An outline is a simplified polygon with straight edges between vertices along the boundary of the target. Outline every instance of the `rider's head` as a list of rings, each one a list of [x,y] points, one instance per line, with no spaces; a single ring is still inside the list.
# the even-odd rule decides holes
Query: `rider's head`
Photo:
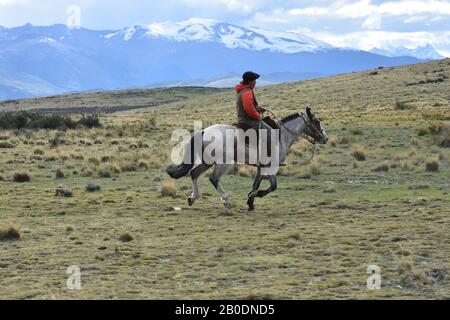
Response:
[[[243,84],[248,85],[252,85],[250,86],[255,87],[257,78],[258,79],[259,77],[260,79],[260,75],[254,72],[250,71],[243,73]]]

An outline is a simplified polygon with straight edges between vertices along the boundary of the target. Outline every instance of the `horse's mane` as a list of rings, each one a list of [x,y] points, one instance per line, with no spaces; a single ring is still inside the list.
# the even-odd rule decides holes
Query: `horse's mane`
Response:
[[[299,113],[294,113],[296,114],[292,114],[282,119],[281,121],[283,124],[287,124],[286,123],[298,118],[301,116]]]

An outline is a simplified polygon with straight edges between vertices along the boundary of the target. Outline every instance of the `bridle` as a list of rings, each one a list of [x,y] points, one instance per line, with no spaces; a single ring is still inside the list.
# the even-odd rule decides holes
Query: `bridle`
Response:
[[[299,164],[301,166],[311,163],[315,156],[317,148],[317,140],[318,142],[317,136],[323,136],[323,129],[319,130],[315,126],[311,121],[308,116],[303,113],[298,113],[299,117],[302,117],[305,122],[305,124],[313,133],[314,137],[311,137],[306,134],[304,128],[302,131],[296,132],[287,127],[271,110],[266,109],[266,111],[270,113],[279,124],[281,126],[288,132],[293,135],[297,137],[302,137],[309,142],[312,146],[311,153],[311,157],[307,160]]]
[[[271,110],[265,109],[268,112],[276,119],[280,126],[281,126],[287,131],[291,134],[296,136],[300,136],[302,137],[313,145],[315,146],[320,138],[316,138],[322,136],[323,136],[323,129],[321,130],[317,129],[313,123],[311,121],[308,116],[303,113],[298,113],[299,117],[302,117],[306,125],[313,133],[314,137],[310,137],[310,136],[306,134],[304,129],[298,132],[296,132],[285,125]]]

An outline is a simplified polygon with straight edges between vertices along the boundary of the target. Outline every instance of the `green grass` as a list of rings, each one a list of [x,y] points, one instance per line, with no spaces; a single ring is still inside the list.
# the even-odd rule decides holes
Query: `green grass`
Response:
[[[256,201],[256,212],[247,213],[246,196],[252,185],[250,169],[242,168],[241,175],[229,174],[223,178],[224,188],[230,193],[235,207],[231,210],[225,209],[205,175],[199,180],[204,196],[192,207],[187,206],[186,195],[192,187],[188,178],[176,182],[176,194],[162,197],[161,184],[173,191],[164,172],[171,150],[170,136],[174,128],[191,128],[193,120],[203,119],[207,125],[220,122],[231,123],[234,117],[233,91],[214,93],[192,93],[193,98],[149,108],[116,113],[102,117],[103,129],[70,130],[60,133],[49,131],[0,132],[1,141],[13,141],[14,149],[0,149],[0,182],[0,228],[5,230],[12,225],[20,229],[20,238],[15,241],[0,241],[0,273],[3,299],[234,299],[257,298],[303,299],[450,299],[450,274],[449,207],[450,149],[439,147],[439,133],[419,136],[417,130],[430,127],[430,120],[446,127],[450,114],[449,81],[411,85],[437,69],[448,74],[450,67],[447,60],[414,66],[378,70],[378,74],[369,76],[367,72],[259,89],[258,96],[262,104],[269,104],[280,115],[287,115],[311,105],[335,141],[335,145],[319,146],[313,168],[296,166],[309,156],[309,147],[304,141],[295,146],[279,179],[279,190],[266,198]],[[67,267],[78,264],[82,270],[82,291],[69,291],[66,287]],[[381,268],[382,290],[370,291],[366,287],[368,265],[377,265]],[[363,145],[366,158],[354,167],[353,148],[355,144]],[[20,184],[11,181],[15,172],[27,172],[32,177],[30,183]],[[426,172],[426,161],[431,158],[439,160],[439,172]],[[73,198],[55,197],[55,190],[60,186],[73,192]],[[395,101],[406,101],[415,108],[396,110]],[[101,185],[101,191],[87,193],[84,188],[90,183]],[[380,164],[389,165],[389,171],[373,171]],[[64,171],[64,179],[54,179],[57,169]],[[106,106],[110,93],[103,93],[101,99]],[[121,242],[121,236],[128,234],[134,240]],[[50,143],[58,134],[60,142],[55,146]],[[115,96],[115,103],[130,104]],[[438,100],[441,104],[440,108],[433,107]]]

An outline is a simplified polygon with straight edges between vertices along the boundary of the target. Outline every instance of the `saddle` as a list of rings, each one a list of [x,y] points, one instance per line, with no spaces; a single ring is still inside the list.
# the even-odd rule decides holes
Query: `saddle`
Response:
[[[280,129],[278,125],[275,120],[274,120],[268,116],[267,116],[261,120],[264,122],[268,125],[273,129],[277,130]],[[243,130],[245,134],[245,132],[254,128],[251,126],[246,124],[242,124],[234,123],[233,125],[235,128]],[[234,150],[235,154],[235,159],[233,160],[237,161],[237,147],[235,144]],[[259,144],[259,132],[257,129],[257,138]],[[250,164],[250,166],[258,167],[258,165],[256,164]],[[248,142],[246,140],[246,146],[248,146]],[[269,148],[269,153],[270,151],[270,146]],[[262,166],[260,167],[264,167],[266,166]],[[268,164],[267,167],[269,166]]]
[[[274,120],[268,116],[267,116],[261,120],[266,123],[268,125],[273,129],[279,129],[279,127],[275,120]],[[244,131],[244,132],[253,128],[249,125],[245,124],[234,123],[233,126]]]

